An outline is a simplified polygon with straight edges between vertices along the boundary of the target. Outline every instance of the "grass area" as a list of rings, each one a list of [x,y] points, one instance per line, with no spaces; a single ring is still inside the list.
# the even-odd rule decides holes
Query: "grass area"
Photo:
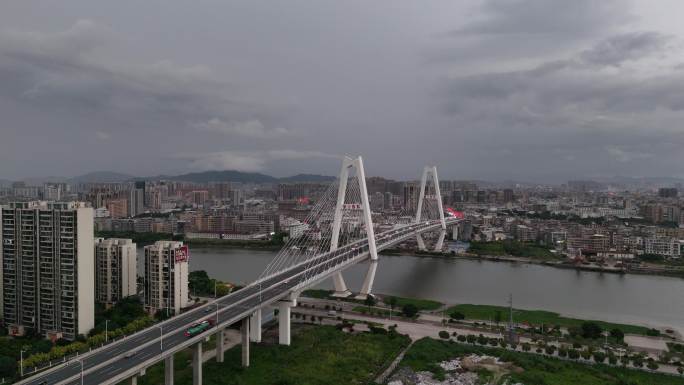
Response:
[[[359,313],[366,314],[370,313],[373,315],[379,315],[383,317],[389,317],[390,313],[390,309],[375,307],[371,307],[370,312],[367,306],[356,306],[351,310]],[[392,312],[392,316],[399,317],[397,316],[402,316],[402,312],[395,310]]]
[[[427,299],[421,299],[382,295],[377,295],[386,305],[391,297],[395,298],[396,300],[395,310],[399,309],[408,304],[413,304],[419,310],[435,310],[444,305],[440,302]],[[347,298],[340,298],[332,297],[333,290],[313,289],[305,290],[301,295],[305,297],[321,299],[340,300],[348,302],[359,303],[363,304],[365,301],[357,300],[351,297]]]
[[[504,241],[484,242],[472,241],[468,251],[480,255],[504,256],[508,255],[520,257],[525,257],[543,260],[555,260],[559,258],[556,254],[552,253],[549,249],[532,243],[525,243],[509,240]]]
[[[384,303],[388,302],[390,297],[396,298],[396,304],[395,308],[401,308],[406,305],[412,304],[418,308],[418,310],[434,310],[438,309],[443,306],[443,303],[437,301],[426,299],[419,299],[402,297],[392,296],[381,296]]]
[[[563,317],[557,313],[539,310],[528,310],[514,309],[513,314],[513,319],[515,323],[527,323],[533,325],[559,325],[566,328],[573,327],[578,327],[587,320]],[[465,319],[482,320],[494,320],[496,312],[500,312],[502,318],[502,322],[507,322],[509,311],[507,307],[483,305],[462,304],[450,307],[447,311],[447,315],[453,312],[459,312],[465,315]],[[625,333],[647,335],[651,329],[645,327],[633,325],[620,324],[591,320],[605,330],[610,330],[616,328],[620,329]]]
[[[664,385],[682,385],[684,381],[681,377],[672,376],[622,368],[611,367],[606,365],[589,365],[536,355],[508,351],[504,349],[467,345],[427,338],[423,338],[415,343],[407,352],[399,366],[409,366],[415,371],[430,371],[439,376],[444,374],[443,369],[437,365],[439,362],[471,354],[484,354],[498,357],[523,369],[521,373],[512,373],[505,376],[503,382],[507,377],[512,384],[518,382],[528,385]]]
[[[380,334],[364,333],[351,335],[338,330],[331,326],[306,326],[293,337],[291,346],[251,344],[250,368],[241,368],[241,347],[237,346],[225,352],[225,363],[218,363],[212,360],[204,364],[203,381],[205,385],[241,385],[294,384],[301,385],[348,384],[368,384],[383,370],[409,342],[408,337],[396,334]],[[188,363],[191,358],[190,352],[176,353],[175,364],[175,383],[181,385],[192,385],[192,368]],[[158,385],[164,382],[163,365],[156,365],[147,371],[146,375],[139,378],[138,383],[142,385]]]

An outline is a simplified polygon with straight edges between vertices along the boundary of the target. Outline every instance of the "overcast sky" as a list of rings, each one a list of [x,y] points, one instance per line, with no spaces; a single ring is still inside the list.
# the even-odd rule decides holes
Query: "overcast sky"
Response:
[[[684,176],[684,3],[680,0],[617,1],[612,0],[326,1],[181,1],[177,0],[57,1],[3,0],[0,6],[0,178],[13,179],[54,175],[71,176],[105,169],[139,176],[219,169],[264,172],[280,176],[302,172],[336,174],[341,154],[363,155],[368,174],[399,178],[417,178],[424,164],[437,164],[442,178],[543,181],[558,182],[569,178],[611,176]]]

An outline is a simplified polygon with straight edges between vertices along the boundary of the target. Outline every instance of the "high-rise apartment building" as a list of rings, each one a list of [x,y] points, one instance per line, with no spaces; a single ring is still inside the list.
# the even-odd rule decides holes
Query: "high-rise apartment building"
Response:
[[[136,182],[136,187],[130,190],[128,206],[129,216],[133,217],[144,212],[144,199],[145,195],[144,186],[144,181],[141,188],[138,187],[140,183]]]
[[[0,256],[2,260],[2,315],[11,335],[22,335],[29,329],[54,339],[60,338],[73,339],[79,334],[87,334],[94,326],[94,276],[93,209],[80,202],[57,203],[37,202],[18,202],[2,207],[0,229],[2,244]]]
[[[181,242],[173,241],[157,241],[154,245],[145,246],[144,251],[145,256],[144,267],[145,276],[144,291],[145,307],[152,314],[160,310],[167,311],[171,314],[178,314],[180,310],[188,305],[188,270],[189,252],[188,247]]]
[[[96,301],[104,304],[107,306],[111,306],[125,297],[131,296],[137,294],[137,267],[136,244],[130,239],[118,239],[114,238],[110,239],[97,238],[95,241],[95,295]]]

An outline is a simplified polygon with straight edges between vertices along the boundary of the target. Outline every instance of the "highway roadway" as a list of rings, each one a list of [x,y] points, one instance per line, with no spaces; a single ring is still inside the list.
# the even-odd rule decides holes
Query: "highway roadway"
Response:
[[[19,384],[37,385],[42,384],[84,384],[95,385],[116,383],[163,359],[169,355],[189,347],[216,332],[217,328],[230,325],[244,318],[259,309],[286,297],[292,292],[296,292],[369,257],[367,238],[341,247],[334,251],[322,254],[308,261],[256,282],[242,289],[188,312],[184,313],[125,338],[83,355],[70,361],[23,380]],[[438,230],[440,226],[439,221],[430,221],[409,225],[375,235],[378,251],[413,237],[417,233]],[[187,326],[205,319],[215,320],[215,327],[194,337],[183,336]],[[456,222],[456,218],[447,218],[447,225]]]

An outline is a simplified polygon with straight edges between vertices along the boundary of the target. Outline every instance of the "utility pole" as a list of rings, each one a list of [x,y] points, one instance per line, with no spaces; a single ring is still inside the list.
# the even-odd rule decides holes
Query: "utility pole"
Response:
[[[509,321],[508,325],[509,333],[508,339],[509,337],[509,344],[514,344],[515,342],[515,334],[513,324],[513,297],[511,292],[509,295]]]

